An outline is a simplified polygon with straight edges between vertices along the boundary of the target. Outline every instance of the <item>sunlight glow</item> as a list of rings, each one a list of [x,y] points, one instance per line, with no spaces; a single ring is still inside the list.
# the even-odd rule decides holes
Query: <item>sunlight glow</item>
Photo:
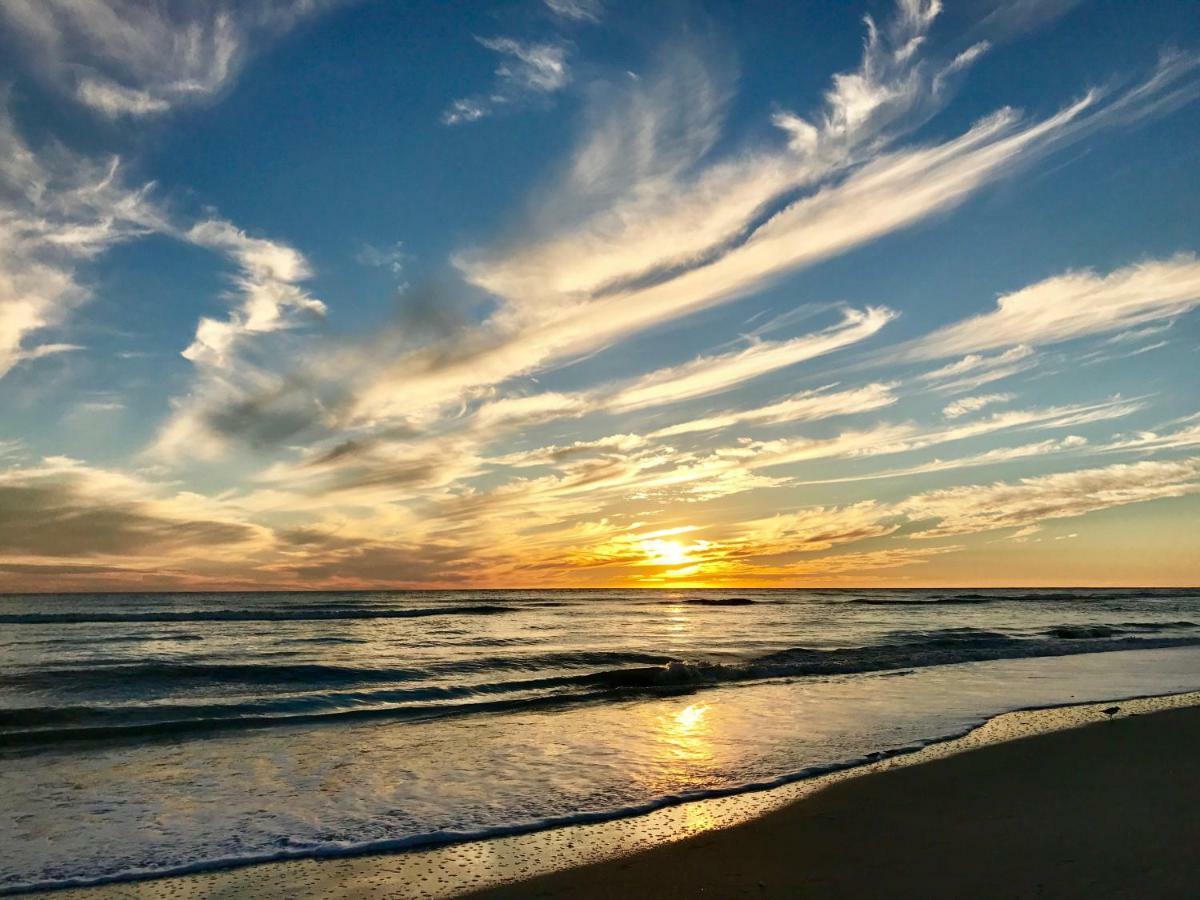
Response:
[[[650,564],[668,566],[678,566],[693,562],[693,558],[688,555],[691,548],[685,546],[678,541],[657,539],[643,540],[640,545]]]
[[[703,720],[709,709],[708,705],[692,704],[680,711],[675,717],[675,721],[679,727],[680,732],[686,733],[693,731],[702,724]]]

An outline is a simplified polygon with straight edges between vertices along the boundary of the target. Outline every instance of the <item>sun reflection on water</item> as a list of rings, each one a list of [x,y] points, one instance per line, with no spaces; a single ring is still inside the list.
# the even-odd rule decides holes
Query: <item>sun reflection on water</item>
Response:
[[[654,777],[663,783],[677,785],[681,783],[699,785],[705,782],[714,756],[711,710],[708,704],[694,703],[674,712],[663,712],[656,717],[655,742],[652,750]]]
[[[708,705],[691,704],[676,714],[675,721],[680,732],[690,733],[698,729],[703,723],[709,709]]]

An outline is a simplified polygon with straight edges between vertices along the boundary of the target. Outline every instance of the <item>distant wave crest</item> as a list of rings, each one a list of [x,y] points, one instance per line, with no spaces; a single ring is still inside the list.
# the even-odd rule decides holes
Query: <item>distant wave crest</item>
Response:
[[[481,657],[419,668],[379,668],[309,664],[181,662],[157,661],[135,664],[46,667],[7,675],[3,681],[33,687],[85,689],[107,679],[138,687],[137,696],[153,695],[161,682],[178,689],[181,683],[201,680],[226,685],[288,685],[302,692],[227,703],[144,702],[115,704],[0,709],[0,743],[39,743],[261,727],[380,717],[401,718],[441,716],[620,698],[649,693],[685,692],[739,682],[891,671],[987,660],[1059,656],[1110,651],[1200,645],[1200,635],[1178,634],[1200,628],[1192,621],[1052,626],[1028,638],[964,627],[928,631],[898,631],[869,646],[834,649],[793,648],[734,663],[678,659],[637,652],[575,651],[506,657]]]
[[[368,619],[396,619],[456,615],[488,615],[517,612],[521,607],[491,604],[464,605],[403,609],[392,609],[368,607],[314,607],[263,609],[156,610],[141,612],[118,612],[92,611],[84,612],[0,614],[0,624],[45,624],[215,622],[318,621]]]

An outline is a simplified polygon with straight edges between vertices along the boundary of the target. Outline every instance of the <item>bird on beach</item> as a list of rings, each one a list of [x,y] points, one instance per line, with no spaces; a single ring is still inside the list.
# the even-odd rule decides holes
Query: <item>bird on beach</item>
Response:
[[[1120,710],[1120,706],[1112,706],[1102,710],[1103,713],[1110,718],[1114,715]]]

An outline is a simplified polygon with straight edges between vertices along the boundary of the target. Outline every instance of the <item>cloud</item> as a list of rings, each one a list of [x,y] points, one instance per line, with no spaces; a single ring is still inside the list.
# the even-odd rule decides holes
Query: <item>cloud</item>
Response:
[[[493,305],[485,316],[464,317],[461,325],[416,347],[401,332],[381,334],[372,348],[315,345],[307,355],[309,386],[287,378],[264,379],[267,395],[286,389],[310,394],[305,407],[320,407],[335,426],[357,430],[436,421],[503,391],[505,382],[536,373],[705,308],[739,299],[790,273],[951,208],[984,187],[1064,143],[1112,121],[1113,107],[1128,115],[1134,92],[1144,104],[1156,102],[1146,83],[1107,101],[1095,92],[1042,121],[1025,122],[1012,110],[1002,110],[944,142],[895,151],[888,146],[949,98],[949,81],[934,76],[966,64],[925,59],[923,37],[935,12],[932,4],[902,5],[895,22],[875,30],[857,75],[873,86],[895,83],[893,94],[936,94],[936,102],[871,100],[864,108],[852,107],[847,82],[835,81],[820,115],[810,116],[821,137],[814,149],[766,146],[714,156],[732,81],[687,47],[668,56],[661,73],[603,92],[586,117],[588,130],[558,181],[537,196],[527,229],[487,250],[463,251],[455,261],[466,280],[490,294]],[[1154,75],[1155,91],[1177,87],[1183,68]],[[328,398],[336,398],[336,414],[329,415]]]
[[[1145,452],[1200,447],[1200,412],[1179,420],[1160,426],[1158,431],[1148,430],[1133,434],[1117,435],[1111,441],[1097,449],[1103,452]]]
[[[1074,517],[1100,510],[1129,504],[1182,496],[1200,491],[1200,457],[1176,461],[1148,461],[1024,478],[1017,481],[951,488],[915,495],[899,504],[897,508],[914,521],[934,520],[937,524],[920,532],[922,539],[1008,528],[1025,528],[1050,519]]]
[[[731,457],[745,459],[751,468],[772,467],[831,458],[855,459],[911,452],[949,443],[976,438],[1011,430],[1068,428],[1125,417],[1145,408],[1142,400],[1123,400],[1118,398],[1100,403],[1006,411],[987,417],[947,426],[922,427],[911,423],[897,425],[881,424],[863,431],[849,431],[827,438],[785,438],[769,441],[749,442],[717,452]]]
[[[228,255],[239,267],[240,273],[234,282],[241,305],[226,321],[202,318],[193,342],[182,355],[195,363],[216,366],[228,366],[234,345],[245,335],[281,330],[296,324],[292,314],[323,317],[326,306],[299,287],[297,283],[311,278],[312,272],[303,256],[290,247],[270,240],[250,237],[227,221],[209,220],[194,225],[183,237],[190,242]]]
[[[943,410],[944,416],[949,419],[954,419],[979,410],[987,406],[999,403],[1007,403],[1014,399],[1016,395],[1011,393],[994,393],[992,394],[978,395],[963,397],[947,405]]]
[[[865,311],[845,310],[841,322],[824,330],[783,341],[754,340],[748,348],[718,355],[699,357],[681,365],[662,368],[630,380],[603,385],[589,391],[566,394],[553,392],[521,397],[506,397],[480,405],[469,421],[469,427],[483,439],[494,439],[506,430],[542,424],[564,417],[577,417],[596,412],[617,414],[677,403],[727,391],[764,374],[830,353],[866,339],[880,330],[895,315],[883,308],[870,308]],[[772,421],[809,420],[856,409],[877,408],[895,400],[884,396],[888,386],[880,385],[834,395],[797,397],[747,415],[746,420]],[[708,429],[707,423],[670,428],[653,436],[658,437]]]
[[[396,242],[392,247],[381,249],[371,245],[364,245],[356,256],[356,260],[363,265],[376,268],[387,268],[394,276],[399,276],[403,271],[405,263],[408,257],[404,251],[402,242]]]
[[[88,300],[90,291],[76,279],[79,267],[113,245],[163,228],[163,218],[149,196],[150,185],[135,189],[125,186],[119,158],[97,162],[52,144],[38,153],[18,133],[4,98],[0,95],[0,379],[19,363],[80,348],[76,345],[56,340],[30,344],[38,334],[62,325],[72,310]]]
[[[839,161],[860,148],[870,151],[887,142],[896,130],[906,131],[924,122],[944,104],[950,78],[969,67],[988,47],[983,41],[970,47],[948,61],[933,65],[922,53],[930,28],[942,9],[940,0],[905,0],[897,3],[895,16],[881,28],[870,15],[864,17],[868,32],[859,69],[837,74],[825,96],[826,108],[813,122],[786,111],[776,113],[774,123],[789,134],[791,149],[806,157]]]
[[[406,404],[442,405],[459,402],[465,392],[539,369],[553,360],[588,352],[615,340],[711,306],[741,298],[768,281],[912,223],[955,204],[1009,167],[1027,145],[1040,142],[1087,107],[1081,104],[1048,121],[1004,136],[1014,121],[1007,115],[983,123],[947,145],[880,159],[843,182],[789,205],[763,224],[744,243],[714,260],[648,286],[626,288],[588,300],[545,296],[544,289],[506,296],[504,309],[479,331],[456,336],[453,347],[427,349],[387,366],[360,397],[361,415],[386,416],[396,402],[398,385],[406,385]],[[586,271],[588,260],[583,251],[570,266]],[[484,276],[477,283],[492,290],[497,284]],[[553,274],[543,273],[546,286],[557,280]],[[467,271],[472,280],[482,273]]]
[[[870,160],[901,136],[922,124],[950,98],[949,84],[934,81],[942,66],[924,59],[918,49],[937,12],[936,3],[903,4],[893,22],[879,30],[869,18],[869,37],[858,69],[838,74],[812,124],[793,113],[778,113],[773,120],[791,139],[787,148],[772,145],[705,160],[718,139],[736,75],[723,47],[683,42],[668,47],[659,70],[599,93],[587,117],[589,128],[573,154],[563,180],[538,198],[543,210],[535,223],[536,236],[523,247],[504,246],[499,253],[462,253],[459,263],[470,280],[513,302],[541,303],[549,295],[573,297],[656,272],[695,267],[741,242],[761,218],[789,200],[788,194]],[[797,142],[798,128],[810,137]]]
[[[495,80],[488,92],[454,100],[443,114],[441,120],[445,125],[456,125],[476,121],[495,112],[499,109],[527,102],[532,98],[557,92],[570,83],[571,75],[567,60],[569,49],[567,44],[560,42],[524,42],[506,37],[476,38],[480,44],[499,55],[501,60],[495,71]]]
[[[207,99],[229,84],[250,53],[305,19],[337,6],[343,0],[240,0],[236,3],[145,3],[138,0],[12,0],[0,5],[0,17],[11,30],[12,37],[42,74],[82,104],[109,118],[162,114],[177,106]]]
[[[785,341],[755,341],[748,348],[718,356],[700,357],[680,366],[662,369],[642,377],[617,392],[605,405],[612,412],[623,412],[705,396],[726,390],[745,381],[779,369],[821,356],[863,340],[876,333],[896,315],[886,308],[869,308],[865,311],[847,310],[841,323],[824,331]]]
[[[1083,0],[993,0],[985,6],[990,6],[977,25],[977,30],[993,40],[1001,40],[1047,26],[1078,6]]]
[[[1143,262],[1100,275],[1090,270],[1068,272],[1044,280],[1016,292],[999,297],[994,310],[938,330],[912,344],[905,354],[908,359],[931,359],[1021,345],[1034,346],[1053,344],[1093,335],[1128,330],[1179,316],[1200,304],[1200,263],[1189,253],[1169,259]]]
[[[948,459],[936,459],[917,465],[837,478],[818,479],[792,482],[797,486],[850,483],[906,477],[973,467],[986,466],[1054,454],[1083,451],[1089,444],[1082,436],[1070,435],[1061,439],[1053,439],[1012,447],[1002,447],[967,456]]]
[[[888,383],[873,383],[859,388],[833,392],[828,387],[801,393],[772,404],[756,408],[725,412],[663,428],[651,434],[651,438],[666,438],[691,433],[726,429],[741,424],[755,424],[770,425],[800,422],[809,422],[838,416],[855,414],[883,408],[894,404],[898,398],[891,392],[895,385]]]
[[[567,20],[594,23],[599,22],[603,13],[603,0],[544,0],[545,5],[553,14]]]
[[[785,275],[955,207],[983,187],[1096,130],[1141,119],[1161,95],[1192,91],[1191,66],[1180,61],[1159,68],[1148,80],[1115,97],[1094,90],[1045,120],[1025,123],[1015,111],[1002,109],[943,143],[901,151],[875,153],[840,180],[828,180],[828,166],[795,161],[795,153],[748,154],[700,165],[719,133],[720,94],[694,58],[685,54],[666,83],[666,104],[657,99],[655,82],[630,94],[613,117],[602,116],[557,190],[545,201],[546,237],[535,236],[523,247],[507,241],[498,251],[462,253],[457,262],[465,278],[498,298],[498,310],[479,329],[456,336],[453,346],[428,349],[388,365],[360,395],[358,416],[387,417],[403,384],[406,405],[451,406],[479,389],[600,348],[616,340],[712,306],[737,300]],[[829,183],[795,198],[796,176],[778,179],[778,162],[800,165],[808,181],[816,170]],[[594,210],[574,226],[569,211]],[[662,140],[659,125],[666,124],[675,140]]]
[[[890,516],[873,501],[866,501],[851,506],[838,508],[811,507],[795,512],[742,523],[735,529],[730,541],[743,545],[742,554],[759,558],[777,556],[792,553],[825,550],[837,545],[890,535],[899,528],[899,523],[886,521]]]
[[[808,579],[823,583],[835,582],[858,584],[872,580],[872,576],[863,574],[878,570],[899,568],[926,563],[936,556],[962,551],[963,547],[953,545],[937,547],[892,547],[877,550],[823,555],[776,565],[749,564],[730,568],[717,576],[740,583],[747,581],[769,584],[791,581],[797,579]],[[895,584],[896,575],[889,577],[889,584]]]
[[[303,255],[284,243],[249,236],[226,220],[210,219],[171,232],[181,240],[221,253],[237,267],[230,296],[236,305],[225,320],[205,316],[199,320],[193,340],[180,354],[197,367],[197,377],[188,395],[173,401],[173,410],[147,452],[164,460],[185,457],[215,458],[223,454],[231,437],[254,447],[274,446],[322,423],[333,423],[336,399],[313,391],[307,382],[277,375],[250,361],[245,350],[251,339],[287,331],[324,317],[327,306],[300,286],[314,274]]]
[[[22,562],[40,558],[107,558],[130,561],[220,552],[220,548],[237,548],[239,555],[265,539],[263,530],[222,514],[193,494],[172,496],[159,486],[115,472],[99,469],[65,458],[50,458],[33,467],[16,467],[0,471],[0,560]],[[200,512],[207,504],[210,516]]]
[[[937,382],[933,389],[947,394],[976,389],[986,384],[1005,379],[1037,367],[1037,360],[1032,349],[1021,344],[1008,350],[989,356],[981,354],[969,354],[961,359],[937,369],[918,376],[921,381]]]

